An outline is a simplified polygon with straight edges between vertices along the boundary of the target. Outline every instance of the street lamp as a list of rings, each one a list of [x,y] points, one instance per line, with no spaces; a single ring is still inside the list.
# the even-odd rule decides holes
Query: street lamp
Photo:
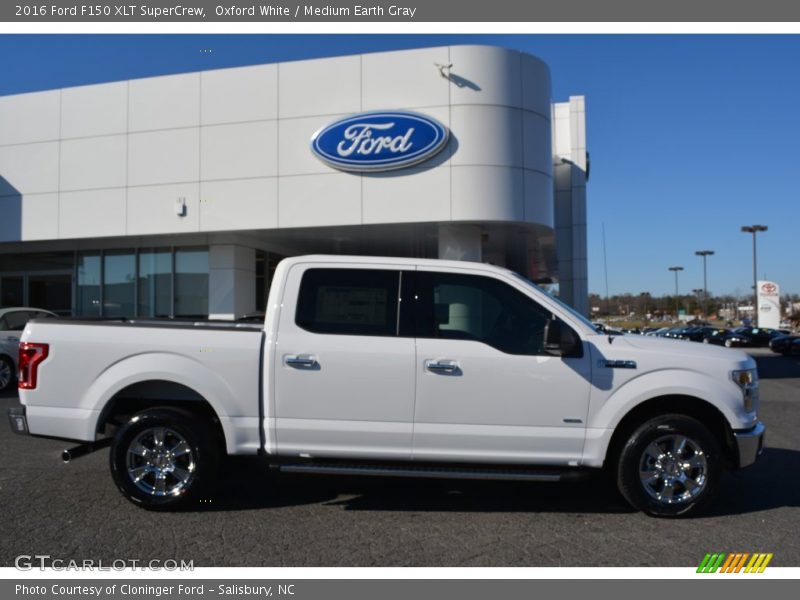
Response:
[[[704,290],[701,288],[694,288],[693,287],[692,292],[695,296],[697,302],[699,307],[701,305],[703,298],[703,294]]]
[[[678,272],[684,270],[684,267],[680,266],[675,266],[667,268],[669,271],[673,271],[675,274],[675,281],[676,315],[676,320],[677,320],[679,312],[678,284]]]
[[[758,326],[758,310],[757,269],[756,236],[756,232],[766,232],[769,228],[764,225],[753,225],[751,226],[742,226],[740,231],[747,233],[752,233],[753,239],[753,292],[754,296],[753,301],[753,312],[754,326]]]
[[[714,255],[714,251],[710,250],[701,250],[694,253],[698,256],[701,256],[703,259],[703,267],[704,279],[702,303],[702,307],[704,318],[708,317],[707,316],[707,256]]]

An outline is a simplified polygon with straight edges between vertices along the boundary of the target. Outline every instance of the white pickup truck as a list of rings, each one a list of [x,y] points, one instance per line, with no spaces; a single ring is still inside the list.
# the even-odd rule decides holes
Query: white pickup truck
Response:
[[[656,516],[679,516],[704,508],[717,492],[724,469],[749,466],[763,450],[764,425],[758,420],[758,378],[754,360],[743,352],[682,341],[598,333],[590,322],[516,273],[486,264],[417,259],[327,256],[303,256],[284,260],[275,271],[264,324],[141,320],[32,320],[25,328],[20,346],[20,406],[10,410],[11,425],[17,432],[86,442],[71,452],[77,454],[111,443],[110,466],[115,483],[128,499],[148,509],[172,508],[207,497],[222,455],[262,455],[269,467],[295,472],[556,481],[590,469],[607,468],[630,505]]]

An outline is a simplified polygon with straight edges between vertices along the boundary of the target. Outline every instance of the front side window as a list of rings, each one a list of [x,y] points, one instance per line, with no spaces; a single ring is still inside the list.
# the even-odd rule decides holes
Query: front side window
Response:
[[[370,269],[309,269],[303,273],[296,313],[296,322],[298,326],[315,333],[348,335],[393,336],[397,335],[398,317],[397,310],[400,275],[398,271]]]
[[[527,355],[544,355],[544,329],[552,314],[532,299],[501,281],[488,277],[447,273],[418,272],[416,290],[417,320],[417,337],[463,340],[481,342],[508,354]]]

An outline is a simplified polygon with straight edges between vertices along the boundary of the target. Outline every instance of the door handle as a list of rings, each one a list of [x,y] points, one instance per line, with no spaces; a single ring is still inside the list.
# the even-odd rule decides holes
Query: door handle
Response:
[[[457,361],[448,359],[442,359],[440,360],[429,360],[425,361],[425,368],[430,371],[435,373],[452,374],[459,372],[460,368]]]
[[[8,336],[7,341],[12,342],[19,342],[20,340],[20,338],[16,337],[9,337]]]
[[[303,369],[312,369],[318,365],[316,358],[314,356],[305,354],[299,355],[289,355],[285,357],[284,361],[287,366]]]

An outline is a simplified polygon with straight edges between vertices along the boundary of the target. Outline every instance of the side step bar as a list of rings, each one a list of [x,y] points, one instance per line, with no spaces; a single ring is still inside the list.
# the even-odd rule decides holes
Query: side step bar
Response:
[[[578,479],[583,473],[576,471],[543,471],[507,469],[413,466],[393,466],[342,464],[321,464],[307,463],[305,464],[280,464],[275,467],[281,472],[288,473],[394,477],[489,480],[556,482]]]

